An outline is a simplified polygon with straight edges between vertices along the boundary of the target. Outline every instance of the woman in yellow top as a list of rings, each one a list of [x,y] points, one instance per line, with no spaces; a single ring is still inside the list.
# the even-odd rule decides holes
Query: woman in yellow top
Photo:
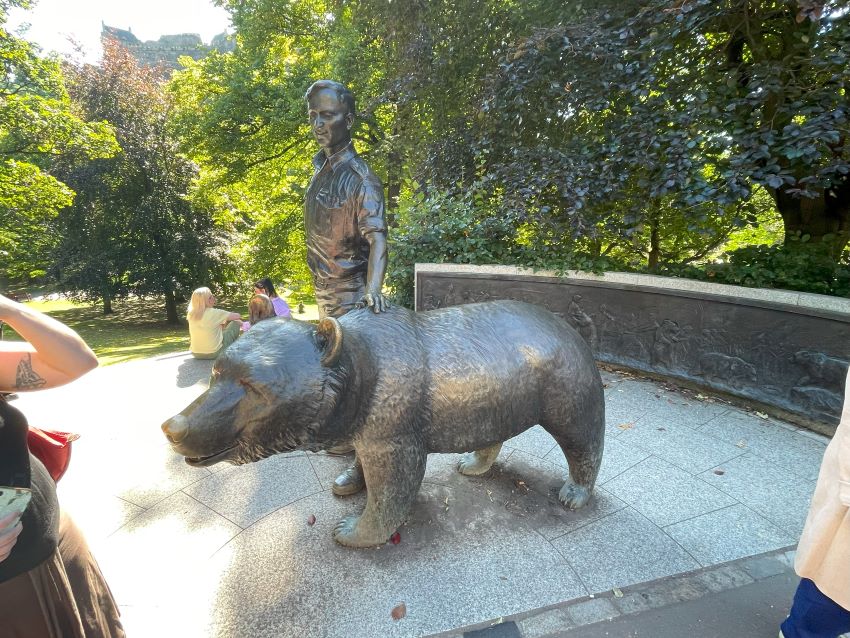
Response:
[[[238,337],[240,333],[242,317],[238,314],[214,307],[216,299],[208,287],[201,287],[194,291],[187,309],[190,337],[190,350],[194,357],[201,359],[214,359]]]

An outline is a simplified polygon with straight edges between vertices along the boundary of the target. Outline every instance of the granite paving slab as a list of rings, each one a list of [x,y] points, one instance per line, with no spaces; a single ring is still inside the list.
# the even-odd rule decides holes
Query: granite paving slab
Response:
[[[802,531],[815,485],[814,482],[802,480],[777,467],[771,462],[751,454],[744,454],[700,475],[701,479],[732,496],[755,512],[761,515],[795,538],[799,537]]]
[[[744,453],[739,447],[693,430],[677,421],[668,419],[659,419],[655,415],[640,419],[631,427],[623,431],[618,440],[638,447],[692,474],[703,471]]]
[[[186,493],[229,520],[244,528],[249,526],[264,516],[294,501],[319,492],[323,489],[309,460],[302,452],[295,455],[280,455],[247,465],[233,466],[196,482],[184,489]]]
[[[558,445],[553,437],[547,432],[540,425],[536,425],[523,433],[510,439],[503,444],[506,446],[543,458]]]
[[[704,566],[725,562],[786,547],[797,540],[756,513],[742,505],[735,505],[667,526],[664,530]]]
[[[605,489],[612,494],[633,507],[657,525],[661,527],[696,517],[738,503],[734,498],[661,459],[649,457],[605,484]]]
[[[331,537],[332,527],[343,515],[360,512],[366,495],[340,499],[329,491],[333,480],[352,458],[296,452],[249,465],[190,468],[166,446],[159,425],[205,390],[212,363],[180,354],[102,368],[65,387],[23,396],[16,401],[34,423],[80,432],[70,470],[60,485],[60,500],[83,528],[120,605],[129,636],[225,637],[284,636],[361,637],[422,636],[482,623],[682,572],[795,542],[802,526],[826,439],[772,419],[768,423],[739,408],[664,384],[604,369],[608,438],[594,497],[583,510],[567,511],[556,497],[568,473],[563,453],[539,426],[507,442],[488,474],[469,478],[456,473],[458,454],[429,454],[423,486],[398,544],[360,552],[336,546]],[[392,621],[391,609],[404,602],[406,617]],[[593,603],[586,608],[595,614],[602,605]]]
[[[527,525],[517,525],[515,517],[497,504],[473,507],[468,497],[443,486],[424,485],[412,518],[401,530],[401,543],[356,553],[340,547],[330,539],[334,524],[343,516],[357,510],[360,503],[314,495],[273,513],[242,534],[216,557],[225,567],[218,602],[209,630],[209,636],[305,637],[322,636],[419,636],[543,604],[585,595],[586,591],[575,572],[568,566],[549,543]],[[391,610],[402,602],[406,607],[406,617],[394,622]],[[308,516],[316,516],[315,525],[307,525]],[[449,499],[448,511],[442,506]]]
[[[667,534],[632,508],[626,508],[555,539],[551,542],[575,570],[590,592],[598,592],[650,580],[671,574],[693,570],[701,566],[692,556]]]
[[[740,413],[727,413],[716,418],[702,426],[700,431],[724,441],[731,442],[752,453],[799,477],[810,480],[816,479],[824,449],[823,441],[801,434],[795,429],[790,429],[786,424],[773,419],[763,419]]]

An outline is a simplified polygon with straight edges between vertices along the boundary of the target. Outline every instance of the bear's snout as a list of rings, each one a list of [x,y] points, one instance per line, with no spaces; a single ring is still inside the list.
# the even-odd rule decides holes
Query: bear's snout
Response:
[[[173,444],[178,444],[185,439],[189,431],[188,420],[184,415],[178,414],[168,420],[162,424],[161,428],[169,442]]]

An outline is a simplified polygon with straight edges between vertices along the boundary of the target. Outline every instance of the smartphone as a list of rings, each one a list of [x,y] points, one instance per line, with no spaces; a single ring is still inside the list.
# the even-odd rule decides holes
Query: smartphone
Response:
[[[0,520],[12,514],[16,514],[11,523],[1,531],[15,526],[18,522],[29,504],[32,494],[31,489],[18,487],[0,486]]]

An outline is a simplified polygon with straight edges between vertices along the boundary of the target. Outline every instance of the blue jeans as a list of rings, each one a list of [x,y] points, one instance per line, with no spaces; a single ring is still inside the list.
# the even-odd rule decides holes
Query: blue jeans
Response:
[[[794,596],[792,607],[789,616],[781,626],[785,638],[836,638],[842,634],[850,631],[850,612],[833,601],[821,592],[811,580],[803,578],[799,584]]]

